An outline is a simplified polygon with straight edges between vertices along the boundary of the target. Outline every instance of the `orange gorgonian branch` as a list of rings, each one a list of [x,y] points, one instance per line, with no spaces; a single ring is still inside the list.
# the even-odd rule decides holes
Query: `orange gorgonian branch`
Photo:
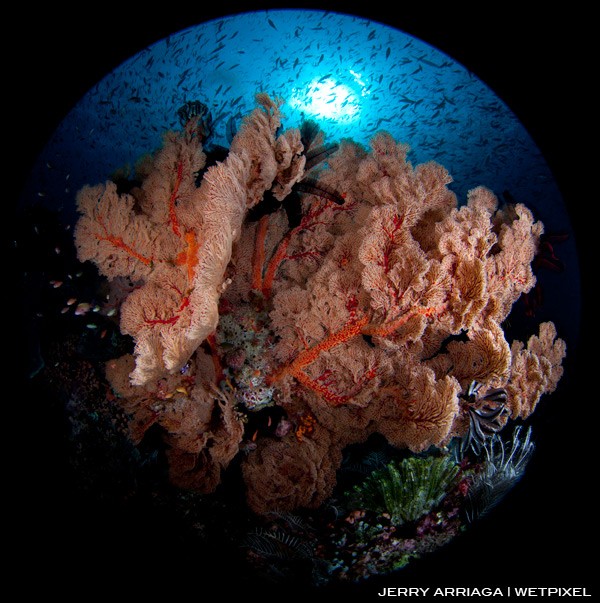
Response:
[[[298,259],[305,257],[317,257],[321,254],[317,251],[310,251],[302,252],[288,256],[287,251],[292,240],[299,232],[313,228],[318,224],[326,224],[317,220],[327,208],[331,207],[335,210],[340,210],[341,208],[331,201],[326,201],[310,209],[308,213],[302,217],[300,224],[288,232],[279,243],[265,270],[264,279],[262,277],[262,263],[259,267],[255,261],[254,268],[253,289],[259,290],[254,284],[261,281],[262,285],[261,289],[265,299],[270,297],[274,281],[279,267],[283,261]],[[260,245],[260,249],[255,252],[257,258],[262,258],[264,263],[264,244],[265,232],[260,239],[257,235],[257,245]]]
[[[373,336],[385,337],[390,335],[405,324],[412,318],[421,315],[427,317],[442,315],[447,307],[447,304],[443,304],[434,307],[418,308],[408,312],[390,322],[377,325],[367,325],[362,331],[363,334]]]
[[[267,383],[272,384],[278,381],[286,375],[291,375],[301,380],[306,381],[307,377],[299,376],[303,368],[311,364],[318,358],[321,353],[329,350],[345,342],[362,333],[362,329],[367,325],[369,320],[366,315],[359,319],[348,324],[338,331],[329,335],[326,339],[302,352],[290,363],[280,368],[273,374],[267,377]]]
[[[152,261],[152,258],[148,258],[137,252],[133,248],[123,241],[121,237],[113,235],[109,233],[101,215],[96,215],[96,221],[101,227],[104,233],[104,236],[95,233],[95,237],[99,240],[107,241],[114,246],[121,249],[134,258],[146,265],[151,265]]]
[[[405,314],[391,322],[378,325],[370,325],[368,316],[364,315],[359,319],[351,321],[340,330],[331,334],[321,342],[303,351],[290,363],[282,367],[266,379],[269,384],[273,384],[287,375],[293,376],[300,383],[318,394],[326,401],[336,406],[347,403],[351,397],[351,395],[341,395],[333,393],[320,379],[312,379],[302,370],[317,360],[320,354],[333,348],[360,335],[385,337],[390,335],[414,317],[420,315],[429,317],[442,315],[448,305],[444,304],[435,307],[418,308]],[[376,374],[376,369],[370,369],[363,377],[360,383],[361,387],[368,381],[374,378]],[[356,395],[356,390],[351,394]]]
[[[188,231],[185,235],[186,248],[177,256],[175,263],[178,265],[186,267],[186,272],[188,280],[191,283],[194,277],[195,272],[195,268],[198,262],[198,256],[199,244],[193,231]]]
[[[252,289],[255,291],[261,291],[263,284],[263,277],[262,273],[265,260],[265,242],[267,234],[269,219],[269,215],[265,215],[260,220],[257,228],[252,265]]]

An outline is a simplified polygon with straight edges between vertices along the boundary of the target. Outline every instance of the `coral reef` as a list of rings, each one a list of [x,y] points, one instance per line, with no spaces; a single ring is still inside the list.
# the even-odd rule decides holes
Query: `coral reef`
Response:
[[[370,150],[349,141],[327,146],[315,123],[280,132],[279,102],[259,94],[259,107],[246,117],[223,162],[210,163],[211,119],[200,103],[180,112],[184,130],[166,134],[163,147],[138,165],[135,184],[125,193],[112,182],[84,188],[78,195],[80,217],[75,234],[79,260],[91,260],[123,295],[118,276],[130,279],[133,288],[120,304],[120,330],[135,340],[134,353],[107,362],[107,377],[129,417],[131,436],[138,443],[153,425],[158,427],[166,444],[171,480],[178,485],[212,493],[219,484],[222,472],[239,452],[249,507],[259,514],[321,505],[333,492],[344,449],[379,432],[392,446],[418,453],[466,435],[473,426],[474,381],[478,399],[497,401],[501,389],[503,411],[493,415],[495,432],[509,420],[530,415],[543,394],[554,391],[561,376],[565,345],[550,322],[526,343],[506,341],[502,326],[516,300],[536,285],[531,266],[544,228],[523,204],[501,206],[492,192],[482,187],[472,190],[463,206],[448,187],[451,177],[441,165],[431,162],[413,167],[406,159],[408,149],[383,132],[372,138]]]
[[[121,330],[136,340],[136,366],[131,375],[133,385],[145,385],[169,372],[179,370],[203,341],[215,330],[218,320],[218,301],[226,280],[225,273],[231,257],[234,242],[239,238],[246,211],[258,202],[274,182],[283,189],[291,183],[283,177],[295,158],[287,140],[277,142],[274,135],[280,124],[278,107],[268,98],[262,96],[263,106],[248,117],[234,140],[226,161],[210,168],[204,176],[200,187],[195,187],[196,177],[205,162],[200,133],[206,130],[197,116],[193,116],[181,134],[170,133],[166,136],[163,147],[140,171],[142,186],[125,195],[118,195],[115,184],[85,188],[78,194],[78,206],[82,215],[75,233],[80,260],[95,260],[103,274],[109,277],[128,276],[141,282],[121,306]],[[283,153],[280,147],[287,147],[289,152]]]

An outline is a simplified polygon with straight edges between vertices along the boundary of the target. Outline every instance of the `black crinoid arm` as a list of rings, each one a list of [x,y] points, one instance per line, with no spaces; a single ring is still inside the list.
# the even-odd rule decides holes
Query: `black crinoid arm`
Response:
[[[478,457],[483,447],[490,436],[497,433],[504,427],[505,421],[503,420],[508,413],[506,406],[507,398],[507,392],[502,388],[495,388],[482,392],[484,385],[474,379],[469,385],[466,393],[460,396],[465,401],[469,419],[469,427],[461,443],[461,451],[464,456],[470,447]]]

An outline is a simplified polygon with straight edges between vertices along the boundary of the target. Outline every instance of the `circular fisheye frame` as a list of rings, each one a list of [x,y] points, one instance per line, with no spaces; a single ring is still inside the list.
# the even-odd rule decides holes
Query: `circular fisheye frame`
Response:
[[[20,210],[30,227],[22,248],[31,260],[26,307],[31,312],[29,375],[57,400],[69,423],[67,452],[79,492],[166,517],[199,548],[236,559],[247,576],[323,586],[386,576],[439,549],[492,510],[525,473],[536,439],[527,419],[560,384],[567,344],[578,337],[579,279],[576,266],[571,229],[560,193],[544,158],[519,120],[484,83],[446,54],[407,34],[364,18],[315,10],[270,10],[227,16],[175,33],[136,54],[95,85],[68,114],[42,152],[22,195]]]

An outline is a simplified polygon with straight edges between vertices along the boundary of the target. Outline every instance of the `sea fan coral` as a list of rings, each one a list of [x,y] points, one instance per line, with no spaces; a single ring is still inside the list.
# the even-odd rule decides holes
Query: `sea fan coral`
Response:
[[[258,513],[319,506],[331,495],[344,448],[379,432],[391,445],[417,452],[444,444],[469,430],[469,406],[464,394],[473,382],[505,391],[511,418],[530,415],[542,394],[554,390],[561,375],[565,346],[549,322],[526,344],[506,341],[501,325],[517,299],[536,284],[531,267],[544,227],[523,204],[501,207],[491,191],[476,187],[461,207],[448,185],[452,179],[443,167],[432,162],[413,167],[406,159],[407,148],[383,132],[374,137],[369,150],[350,141],[324,146],[322,133],[307,127],[280,132],[279,103],[259,94],[259,107],[245,120],[224,161],[201,172],[207,159],[202,144],[210,129],[199,125],[199,115],[192,115],[182,132],[166,134],[163,147],[139,168],[140,185],[123,194],[111,183],[84,188],[77,197],[81,216],[75,234],[80,260],[92,260],[109,279],[126,275],[135,286],[120,308],[121,331],[135,339],[134,355],[108,362],[106,375],[130,417],[132,438],[139,442],[151,425],[160,426],[167,446],[171,478],[177,484],[207,492],[216,489],[222,471],[241,450],[249,506]],[[265,426],[253,416],[275,407]]]
[[[335,472],[341,461],[341,450],[331,446],[331,438],[325,430],[317,429],[310,438],[305,438],[300,442],[292,435],[276,440],[268,440],[253,454],[249,456],[243,468],[245,481],[247,485],[247,496],[250,507],[257,512],[264,513],[274,510],[286,510],[304,507],[318,507],[330,495],[329,484],[335,481]]]

